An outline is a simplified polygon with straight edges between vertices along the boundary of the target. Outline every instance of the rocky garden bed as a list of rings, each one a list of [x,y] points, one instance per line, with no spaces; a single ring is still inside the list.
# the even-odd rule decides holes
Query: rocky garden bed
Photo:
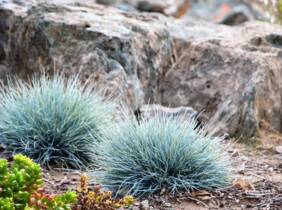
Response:
[[[282,26],[270,22],[263,3],[255,1],[234,0],[196,1],[153,1],[31,0],[0,0],[0,145],[0,210],[40,210],[63,209],[67,210],[156,209],[188,210],[217,209],[259,209],[280,210],[282,206],[282,128],[281,124],[282,90]],[[276,19],[279,23],[280,8],[269,4]]]

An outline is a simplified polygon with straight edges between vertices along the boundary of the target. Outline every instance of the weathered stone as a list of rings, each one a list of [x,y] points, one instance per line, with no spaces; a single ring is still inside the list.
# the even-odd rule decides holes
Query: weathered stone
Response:
[[[281,57],[281,36],[282,32],[281,28],[268,24],[264,24],[256,22],[251,22],[240,27],[236,27],[218,26],[205,23],[200,24],[190,23],[190,27],[183,27],[181,33],[173,33],[177,52],[174,66],[162,75],[163,77],[159,84],[161,97],[160,101],[165,105],[177,106],[182,105],[188,105],[197,110],[205,110],[207,115],[211,120],[212,124],[216,123],[220,133],[226,132],[232,135],[248,137],[255,135],[258,128],[258,122],[264,120],[268,122],[277,130],[281,131],[281,98],[282,84],[280,81],[282,76],[281,71],[282,62]],[[172,32],[178,31],[174,28],[169,30]]]
[[[275,149],[278,154],[282,154],[282,146],[277,146]]]
[[[117,0],[96,0],[97,3],[107,5],[113,5],[117,3]]]
[[[141,204],[140,209],[143,210],[149,210],[150,209],[149,202],[148,200],[145,200],[141,202]]]
[[[198,19],[202,19],[208,21],[208,22],[221,23],[228,25],[237,25],[244,22],[252,20],[267,20],[265,9],[266,8],[258,4],[262,3],[260,1],[242,0],[211,0],[207,1],[197,0],[189,0],[191,7],[186,13],[186,18],[190,18],[191,16]]]
[[[3,81],[7,74],[15,74],[25,78],[44,70],[48,72],[63,71],[67,75],[80,73],[83,80],[89,80],[95,82],[99,87],[104,86],[110,95],[121,97],[122,101],[134,110],[141,107],[145,102],[158,103],[171,107],[184,106],[191,107],[198,112],[204,110],[204,115],[211,123],[217,127],[219,133],[227,133],[231,135],[249,137],[256,134],[259,122],[263,120],[278,131],[282,131],[281,121],[282,117],[282,69],[282,28],[268,24],[253,22],[237,27],[233,27],[210,24],[197,20],[179,21],[156,14],[147,14],[127,13],[116,9],[98,5],[89,0],[52,0],[39,3],[34,0],[18,0],[16,4],[11,0],[7,0],[0,3],[0,77]]]
[[[137,109],[136,115],[137,119],[140,119],[147,120],[155,116],[156,115],[163,115],[169,117],[176,117],[180,116],[184,120],[188,120],[193,118],[197,118],[199,116],[199,112],[198,112],[191,107],[182,107],[184,106],[173,108],[162,106],[158,104],[146,104],[148,105],[143,105],[138,111]]]
[[[108,89],[109,94],[121,97],[125,103],[134,109],[143,104],[145,99],[157,94],[157,76],[160,70],[168,65],[171,54],[170,36],[164,27],[160,27],[157,16],[130,15],[113,8],[108,8],[84,1],[80,1],[77,5],[75,0],[51,1],[38,5],[31,0],[16,4],[11,1],[2,2],[0,15],[3,26],[0,33],[3,37],[6,56],[5,62],[9,64],[8,69],[3,71],[18,75],[25,78],[36,72],[44,71],[51,72],[55,71],[59,72],[63,71],[67,74],[80,73],[83,80],[93,80],[98,86],[102,85]],[[143,84],[140,83],[139,77],[142,78]]]
[[[247,5],[241,4],[243,5],[239,5],[233,8],[233,10],[223,18],[220,22],[221,23],[227,25],[238,25],[248,21],[255,20],[256,18],[254,14],[252,12],[251,7],[250,9]]]
[[[138,2],[137,8],[142,11],[151,12],[157,12],[164,13],[165,10],[169,7],[170,7],[177,3],[173,0],[142,0]]]

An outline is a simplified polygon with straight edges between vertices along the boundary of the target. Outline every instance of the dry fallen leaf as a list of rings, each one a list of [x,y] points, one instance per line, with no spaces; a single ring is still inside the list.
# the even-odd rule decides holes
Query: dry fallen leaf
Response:
[[[245,191],[254,190],[254,186],[249,182],[246,180],[241,179],[237,179],[233,181],[233,187],[236,187],[234,188],[245,190]]]
[[[204,190],[199,190],[201,191],[196,191],[192,192],[192,196],[199,198],[201,200],[205,200],[203,201],[208,200],[209,200],[213,197],[212,196],[209,192]]]
[[[182,4],[180,5],[179,6],[177,9],[175,16],[176,18],[180,18],[184,16],[187,12],[190,8],[191,9],[190,1],[188,0],[184,0]]]

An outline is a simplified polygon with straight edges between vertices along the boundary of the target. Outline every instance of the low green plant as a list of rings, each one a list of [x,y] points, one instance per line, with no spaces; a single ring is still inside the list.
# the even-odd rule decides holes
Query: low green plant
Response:
[[[40,166],[27,157],[22,155],[15,155],[12,163],[8,164],[7,160],[3,159],[0,159],[0,210],[62,210],[70,210],[72,205],[76,202],[76,194],[73,192],[68,192],[64,194],[60,195],[49,195],[43,192],[42,187],[43,183],[42,179],[42,175]]]
[[[220,137],[214,137],[207,134],[203,128],[196,128],[197,124],[194,119],[186,120],[180,117],[169,117],[158,113],[156,116],[148,120],[138,122],[134,119],[130,118],[120,123],[111,131],[112,136],[101,143],[99,149],[99,156],[98,160],[101,170],[101,174],[99,181],[106,187],[118,194],[130,194],[134,196],[141,196],[159,192],[165,190],[173,194],[181,190],[188,191],[204,189],[210,189],[224,186],[228,184],[230,180],[231,168],[228,154],[225,145]]]
[[[12,198],[1,198],[0,196],[0,210],[13,210],[15,209],[14,206]]]
[[[51,78],[43,74],[41,78],[33,78],[30,84],[18,80],[15,82],[10,82],[9,86],[0,91],[0,95],[1,99],[0,104],[0,143],[6,146],[6,150],[16,153],[24,154],[44,166],[55,165],[59,167],[86,168],[90,166],[94,163],[95,141],[99,141],[102,134],[103,127],[107,126],[111,121],[113,108],[112,104],[105,100],[101,93],[96,91],[90,85],[81,85],[77,78],[71,78],[67,80],[63,76],[57,75]]]
[[[24,207],[26,208],[23,210],[71,210],[73,205],[75,205],[77,201],[76,194],[75,192],[69,191],[63,194],[59,195],[51,195],[47,194],[42,191],[38,190],[36,193],[32,194],[30,198],[28,207]]]
[[[40,166],[34,163],[28,158],[24,156],[20,155],[15,155],[13,164],[9,167],[7,160],[3,159],[0,159],[0,187],[1,189],[0,194],[1,202],[5,203],[6,207],[12,204],[19,209],[23,209],[29,201],[31,194],[35,192],[39,188],[41,187],[42,183],[42,177],[41,173]]]

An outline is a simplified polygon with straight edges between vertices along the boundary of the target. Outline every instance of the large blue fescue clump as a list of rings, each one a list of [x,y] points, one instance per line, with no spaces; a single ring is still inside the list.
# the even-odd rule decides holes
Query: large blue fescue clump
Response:
[[[105,100],[101,94],[96,92],[90,86],[81,85],[77,78],[72,78],[67,80],[58,74],[53,77],[43,76],[40,78],[34,78],[30,84],[20,81],[14,82],[0,92],[0,143],[6,146],[6,149],[14,153],[21,153],[26,155],[45,166],[54,165],[62,167],[65,166],[76,168],[83,168],[89,166],[94,163],[94,156],[96,149],[94,142],[100,141],[102,129],[111,121],[111,113],[113,106]]]
[[[171,193],[175,193],[179,191],[191,191],[197,189],[208,189],[221,187],[227,185],[230,179],[231,166],[227,152],[226,147],[222,142],[221,138],[214,137],[207,135],[203,128],[196,128],[196,123],[194,119],[185,120],[180,117],[169,117],[162,115],[158,115],[149,120],[138,122],[133,119],[128,119],[121,123],[113,130],[112,135],[108,140],[102,142],[99,149],[99,162],[101,169],[101,173],[100,182],[110,189],[120,194],[128,193],[137,196],[146,195],[159,192],[164,188]]]

